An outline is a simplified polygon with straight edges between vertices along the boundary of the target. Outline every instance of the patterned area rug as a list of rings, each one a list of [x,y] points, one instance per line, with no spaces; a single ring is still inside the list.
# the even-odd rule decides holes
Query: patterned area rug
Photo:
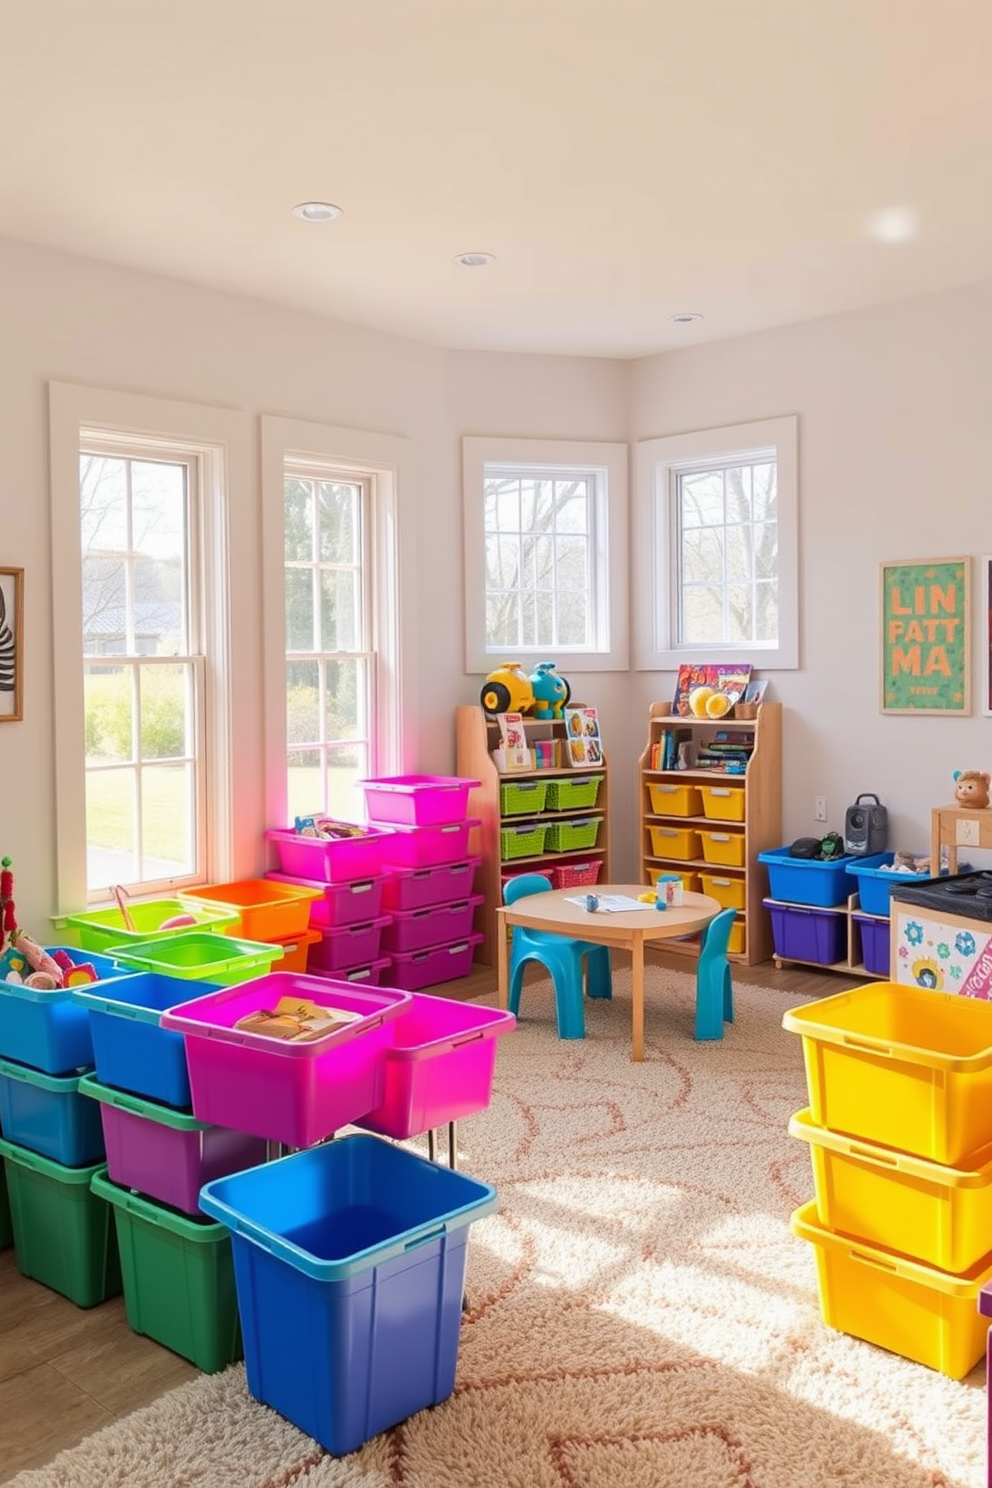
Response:
[[[241,1366],[191,1382],[14,1481],[15,1488],[440,1488],[855,1488],[981,1488],[985,1482],[984,1367],[960,1383],[824,1327],[819,1317],[812,1250],[789,1233],[789,1212],[812,1194],[808,1150],[785,1133],[788,1116],[807,1103],[799,1040],[780,1029],[785,995],[741,984],[736,990],[738,1020],[719,1044],[692,1042],[693,982],[686,973],[650,969],[645,1063],[629,1060],[629,974],[616,973],[614,1004],[589,1003],[585,1042],[558,1042],[549,984],[526,985],[521,1026],[501,1041],[493,1105],[460,1128],[460,1167],[498,1186],[502,1211],[471,1227],[468,1310],[462,1326],[456,1394],[343,1459],[333,1459],[289,1423],[248,1397]]]

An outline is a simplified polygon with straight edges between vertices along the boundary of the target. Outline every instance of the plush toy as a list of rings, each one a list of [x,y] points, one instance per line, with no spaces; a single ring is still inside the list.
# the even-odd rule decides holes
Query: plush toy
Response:
[[[985,808],[989,806],[990,798],[990,772],[955,771],[953,777],[955,781],[955,798],[959,805],[968,808]]]

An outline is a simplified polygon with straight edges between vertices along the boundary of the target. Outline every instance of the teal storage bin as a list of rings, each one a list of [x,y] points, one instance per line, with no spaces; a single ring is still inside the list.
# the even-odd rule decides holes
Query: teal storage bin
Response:
[[[15,983],[0,980],[0,1055],[53,1075],[61,1075],[93,1064],[94,1058],[89,1022],[86,1010],[76,1004],[71,988],[49,991],[41,991]],[[58,949],[65,950],[75,965],[91,964],[99,980],[85,985],[99,987],[111,979],[119,980],[134,973],[108,957],[70,947],[48,947],[49,954]]]
[[[5,1160],[15,1256],[19,1272],[57,1291],[81,1308],[90,1308],[121,1292],[120,1264],[116,1237],[108,1205],[90,1190],[92,1179],[105,1165],[69,1168],[0,1138],[0,1154]]]
[[[92,1193],[110,1205],[115,1219],[127,1320],[133,1331],[147,1336],[185,1358],[207,1373],[217,1372],[242,1357],[230,1234],[224,1225],[204,1218],[184,1215],[113,1183],[102,1169],[91,1178]]]
[[[98,1108],[79,1091],[81,1075],[56,1076],[0,1058],[0,1129],[8,1139],[69,1167],[80,1167],[103,1161],[105,1157],[104,1137]]]

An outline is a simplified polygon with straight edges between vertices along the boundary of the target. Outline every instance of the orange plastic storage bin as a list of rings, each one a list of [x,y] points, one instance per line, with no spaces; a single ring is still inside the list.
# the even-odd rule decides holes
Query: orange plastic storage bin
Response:
[[[274,941],[301,934],[308,929],[311,903],[321,895],[321,888],[258,878],[217,885],[207,885],[200,889],[179,891],[182,901],[194,905],[206,904],[236,910],[240,917],[240,924],[232,933],[257,941]]]

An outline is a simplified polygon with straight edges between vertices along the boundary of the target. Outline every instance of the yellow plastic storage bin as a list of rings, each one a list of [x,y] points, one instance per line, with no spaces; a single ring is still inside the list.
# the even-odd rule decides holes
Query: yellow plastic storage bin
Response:
[[[978,1311],[978,1293],[992,1278],[992,1254],[962,1276],[955,1276],[879,1247],[836,1234],[817,1223],[815,1202],[796,1209],[791,1221],[793,1233],[814,1245],[822,1319],[828,1326],[930,1367],[953,1379],[963,1379],[984,1355],[988,1322]]]
[[[686,828],[664,827],[653,826],[649,828],[653,857],[685,861],[697,859],[700,854],[699,844],[700,834],[696,831]]]
[[[704,786],[700,788],[703,812],[706,817],[718,820],[739,822],[745,820],[745,790],[742,784],[738,786]]]
[[[967,1272],[992,1250],[992,1146],[980,1150],[961,1168],[951,1168],[818,1127],[807,1108],[790,1118],[789,1135],[809,1143],[818,1224],[956,1275]]]
[[[744,918],[738,915],[731,929],[728,941],[728,951],[732,954],[743,954],[746,944],[746,924]]]
[[[696,786],[674,783],[649,784],[650,809],[654,815],[699,816],[702,808],[700,789]]]
[[[743,878],[735,878],[727,876],[702,873],[700,877],[703,893],[715,899],[725,908],[743,909],[746,905],[746,886]]]
[[[782,1027],[801,1035],[812,1121],[818,1126],[925,1158],[947,1167],[960,1167],[971,1154],[992,1143],[992,1003],[890,982],[879,982],[858,987],[787,1011]]]
[[[745,843],[743,834],[701,830],[699,836],[701,841],[703,858],[708,863],[737,867],[743,867],[745,863]]]

